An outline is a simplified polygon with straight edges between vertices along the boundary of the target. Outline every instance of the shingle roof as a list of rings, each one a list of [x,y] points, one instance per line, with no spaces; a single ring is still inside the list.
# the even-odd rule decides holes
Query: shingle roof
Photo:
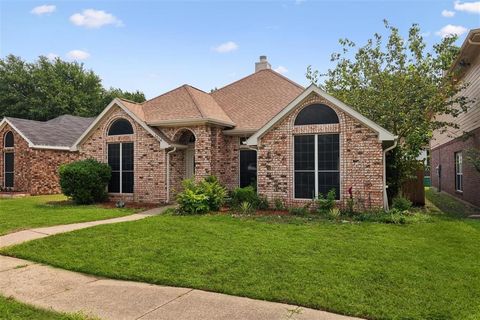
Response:
[[[256,131],[264,125],[302,92],[304,88],[276,72],[270,69],[264,69],[248,76],[213,92],[211,95],[233,121],[236,125],[235,129],[240,130],[249,130]]]
[[[188,85],[184,85],[143,103],[143,110],[147,123],[154,123],[160,121],[164,121],[202,119],[208,119],[215,120],[233,125],[232,121],[217,103],[209,94]]]
[[[6,118],[11,124],[36,146],[71,147],[78,138],[87,128],[93,122],[94,118],[87,118],[68,115],[63,115],[45,122],[8,117]]]

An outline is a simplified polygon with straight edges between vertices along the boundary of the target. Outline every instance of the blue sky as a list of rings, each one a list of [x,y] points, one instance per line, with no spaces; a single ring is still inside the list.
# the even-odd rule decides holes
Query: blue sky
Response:
[[[31,61],[40,55],[57,55],[64,59],[76,59],[100,75],[105,86],[113,86],[128,90],[143,90],[148,99],[186,83],[207,91],[227,84],[253,72],[254,64],[259,55],[266,55],[274,68],[279,68],[288,78],[306,85],[305,71],[309,64],[322,71],[326,71],[330,65],[330,53],[340,50],[337,39],[347,37],[361,45],[376,32],[384,32],[382,19],[387,19],[405,34],[412,23],[419,23],[430,45],[440,40],[439,30],[461,33],[468,29],[480,27],[480,2],[462,1],[304,1],[188,1],[8,1],[0,0],[0,57],[13,53]]]

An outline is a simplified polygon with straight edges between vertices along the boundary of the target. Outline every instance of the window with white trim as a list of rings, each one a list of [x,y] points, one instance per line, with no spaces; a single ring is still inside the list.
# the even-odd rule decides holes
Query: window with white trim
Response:
[[[317,198],[319,194],[326,195],[331,189],[335,189],[336,193],[336,199],[340,199],[340,163],[339,159],[340,155],[339,138],[339,134],[315,134],[311,135],[298,135],[294,136],[294,192],[295,198],[302,199],[308,199]]]
[[[456,152],[455,155],[455,190],[459,192],[463,192],[463,159],[462,152]]]
[[[3,155],[4,165],[4,188],[14,188],[14,153],[13,149],[7,149],[14,147],[14,136],[12,131],[7,131],[4,136],[4,146],[5,150]]]
[[[132,141],[127,143],[112,143],[108,144],[108,163],[112,171],[112,175],[108,187],[108,192],[113,193],[133,193],[134,185],[134,147]]]

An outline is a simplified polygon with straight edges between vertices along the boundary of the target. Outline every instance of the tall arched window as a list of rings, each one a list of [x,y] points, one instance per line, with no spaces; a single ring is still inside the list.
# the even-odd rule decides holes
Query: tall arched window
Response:
[[[10,131],[9,131],[5,134],[4,139],[4,147],[14,147],[14,137],[12,132]]]
[[[314,134],[298,135],[294,136],[294,192],[295,198],[302,199],[310,199],[319,197],[321,195],[325,196],[331,189],[335,190],[336,195],[336,199],[340,199],[340,136],[336,133],[320,133]],[[306,107],[300,112],[295,120],[295,125],[328,124],[340,123],[338,117],[335,111],[331,108],[322,104],[315,104]]]
[[[13,150],[5,149],[14,147],[14,138],[13,133],[10,131],[4,135],[4,148],[5,148],[3,156],[4,156],[4,188],[14,188],[14,154]]]
[[[295,125],[300,125],[323,124],[330,124],[339,123],[338,117],[336,113],[333,109],[326,105],[322,104],[314,104],[306,107],[302,110],[300,112],[297,116],[295,120]]]
[[[124,135],[133,134],[133,130],[132,126],[128,120],[124,119],[118,119],[113,122],[110,127],[108,133],[109,136],[118,135]]]
[[[108,159],[108,163],[112,171],[111,179],[109,183],[108,190],[111,193],[133,193],[134,189],[134,142],[116,142],[114,143],[108,143],[107,151]],[[133,129],[131,123],[125,119],[116,119],[111,125],[108,131],[109,136],[133,134]]]

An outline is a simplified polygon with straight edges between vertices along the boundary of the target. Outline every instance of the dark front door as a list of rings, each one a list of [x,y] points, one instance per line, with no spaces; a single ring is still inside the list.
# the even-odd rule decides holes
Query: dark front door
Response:
[[[13,188],[14,186],[14,153],[12,152],[7,152],[5,153],[4,154],[4,177],[5,181],[4,181],[6,189],[7,188]]]
[[[257,152],[254,150],[240,150],[240,187],[245,187],[251,185],[256,187],[257,173]]]

